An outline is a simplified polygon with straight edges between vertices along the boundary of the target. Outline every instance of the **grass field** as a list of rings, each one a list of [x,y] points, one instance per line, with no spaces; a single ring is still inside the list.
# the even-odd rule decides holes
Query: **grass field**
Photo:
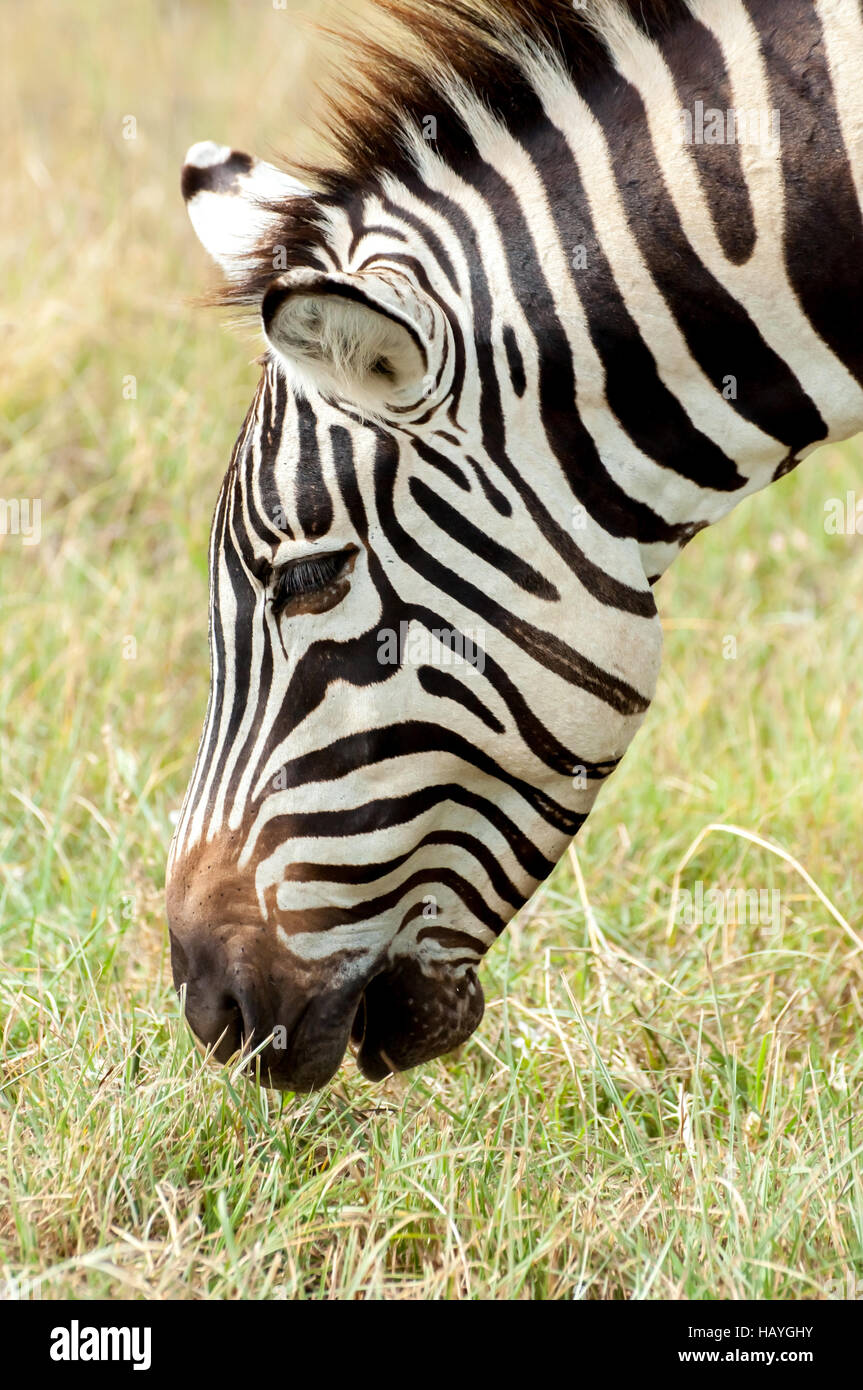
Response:
[[[3,450],[0,496],[41,500],[41,543],[1,536],[0,815],[0,1277],[8,1294],[52,1298],[813,1298],[863,1290],[863,1013],[861,789],[863,782],[863,538],[825,531],[825,502],[862,487],[863,446],[832,447],[694,543],[657,590],[667,629],[664,675],[648,721],[577,845],[490,955],[484,971],[487,1018],[462,1053],[375,1088],[351,1064],[315,1098],[275,1097],[203,1064],[180,1019],[170,979],[162,884],[171,825],[191,769],[206,698],[206,534],[220,479],[255,382],[254,346],[187,301],[207,285],[207,271],[177,195],[178,170],[187,144],[211,137],[263,152],[288,142],[307,84],[308,48],[291,12],[251,3],[35,4],[0,12],[2,87],[8,93],[0,233],[7,282],[0,337]],[[779,915],[763,925],[669,922],[674,886],[779,891]],[[717,828],[736,825],[789,855]]]

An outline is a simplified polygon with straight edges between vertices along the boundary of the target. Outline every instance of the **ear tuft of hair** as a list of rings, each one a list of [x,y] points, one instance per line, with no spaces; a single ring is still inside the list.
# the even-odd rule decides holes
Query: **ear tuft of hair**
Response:
[[[286,315],[279,337],[279,348],[287,355],[313,362],[326,362],[332,371],[344,382],[377,374],[394,380],[397,373],[396,362],[403,348],[404,330],[364,306],[343,301],[337,306],[304,296],[294,301],[290,315]]]
[[[373,275],[331,275],[299,268],[274,281],[264,296],[261,309],[264,332],[273,350],[304,380],[323,393],[343,397],[362,409],[377,411],[389,404],[406,404],[420,393],[429,361],[428,340],[432,327],[429,308],[405,289]]]

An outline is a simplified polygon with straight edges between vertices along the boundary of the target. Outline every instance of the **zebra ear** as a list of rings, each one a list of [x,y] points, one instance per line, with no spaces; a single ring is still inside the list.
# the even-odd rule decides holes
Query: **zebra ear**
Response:
[[[193,226],[204,247],[219,264],[229,279],[243,276],[246,258],[254,254],[267,231],[278,223],[278,216],[265,205],[295,197],[309,196],[309,190],[301,183],[276,168],[245,153],[209,142],[199,142],[188,149],[182,171],[181,188]]]
[[[399,276],[390,278],[362,272],[354,275],[297,268],[280,277],[267,289],[261,305],[264,332],[273,349],[319,391],[345,398],[357,406],[378,410],[389,405],[404,408],[427,399],[437,387],[436,360],[443,337],[442,311]]]

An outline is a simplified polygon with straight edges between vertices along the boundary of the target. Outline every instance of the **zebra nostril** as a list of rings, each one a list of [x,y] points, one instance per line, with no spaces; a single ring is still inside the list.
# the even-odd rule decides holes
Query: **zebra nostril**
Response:
[[[361,1045],[364,1038],[366,1027],[366,1012],[365,993],[360,998],[353,1020],[351,1027],[350,1040],[352,1046],[356,1051]]]
[[[248,1034],[242,1010],[236,1000],[231,995],[224,995],[215,1007],[207,1012],[205,1023],[202,1029],[197,1020],[190,1018],[193,1029],[204,1044],[211,1049],[214,1057],[221,1063],[225,1063],[240,1050],[247,1038]],[[187,1005],[187,1017],[189,1012]]]
[[[222,1032],[214,1047],[214,1054],[220,1062],[226,1061],[243,1047],[251,1038],[252,1029],[247,1027],[246,1020],[241,1005],[232,995],[225,995],[221,1002],[221,1018],[223,1022]]]
[[[260,932],[227,927],[203,932],[186,931],[181,942],[175,928],[171,939],[175,986],[182,994],[185,1022],[214,1063],[235,1067],[267,1088],[305,1092],[326,1084],[336,1072],[350,1041],[352,1025],[356,1046],[362,1045],[366,1023],[361,984],[351,979],[335,987],[325,974],[320,980],[298,977],[261,944]]]
[[[250,1038],[253,1031],[253,1021],[234,994],[226,991],[223,981],[213,981],[202,975],[193,976],[186,981],[186,1019],[195,1035],[211,1052],[217,1061],[225,1064]]]

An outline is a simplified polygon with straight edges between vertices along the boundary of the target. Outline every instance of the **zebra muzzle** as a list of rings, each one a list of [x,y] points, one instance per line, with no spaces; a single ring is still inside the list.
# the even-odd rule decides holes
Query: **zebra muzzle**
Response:
[[[215,1061],[225,1064],[247,1057],[245,1070],[267,1087],[305,1092],[324,1086],[336,1073],[350,1044],[365,1078],[378,1082],[394,1071],[406,1070],[453,1050],[473,1032],[483,1015],[484,995],[473,968],[422,965],[410,956],[401,957],[370,977],[359,976],[335,987],[320,972],[299,972],[282,958],[256,952],[245,934],[222,929],[221,941],[210,939],[204,949],[187,950],[172,931],[171,938],[175,986],[185,986],[185,1015],[191,1029]]]
[[[323,1087],[336,1072],[346,1051],[362,991],[362,978],[333,988],[315,974],[293,971],[243,933],[234,934],[225,929],[199,949],[184,947],[173,931],[171,937],[174,982],[178,990],[185,986],[185,1017],[192,1031],[214,1061],[225,1064],[246,1058],[245,1071],[251,1076],[259,1075],[264,1086],[303,1092]]]

